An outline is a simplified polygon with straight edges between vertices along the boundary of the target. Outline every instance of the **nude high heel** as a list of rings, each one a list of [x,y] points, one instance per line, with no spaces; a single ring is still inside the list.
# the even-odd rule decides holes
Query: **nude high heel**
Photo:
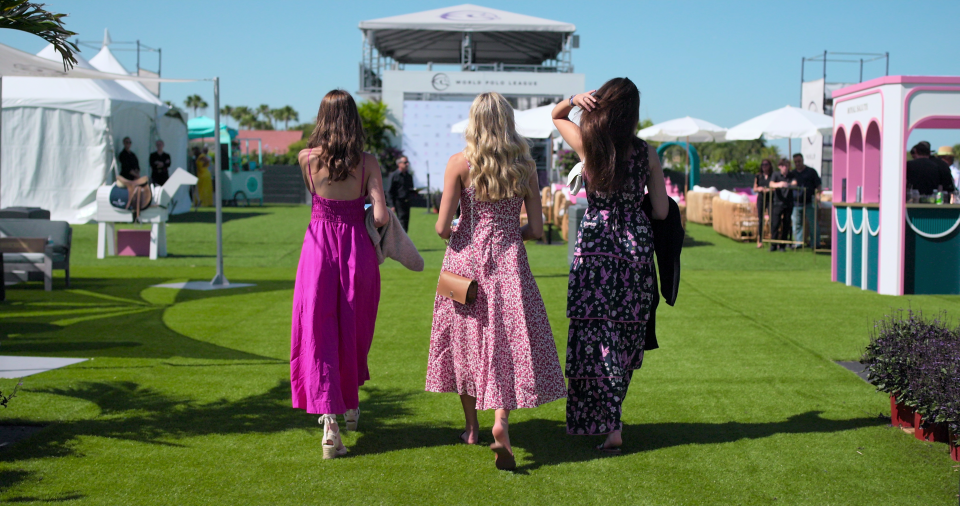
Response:
[[[323,459],[333,459],[345,455],[348,451],[341,440],[335,415],[322,415],[318,421],[324,426],[322,447]]]
[[[357,430],[360,413],[359,407],[354,410],[347,410],[344,416],[346,424],[346,431],[355,431]]]

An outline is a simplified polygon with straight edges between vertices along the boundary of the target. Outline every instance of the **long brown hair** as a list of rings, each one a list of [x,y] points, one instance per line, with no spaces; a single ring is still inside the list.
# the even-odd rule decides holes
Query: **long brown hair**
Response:
[[[630,149],[637,141],[635,134],[639,118],[640,94],[634,83],[629,78],[614,78],[605,83],[594,95],[597,100],[595,108],[591,111],[583,110],[580,124],[584,155],[584,169],[587,175],[590,192],[609,192],[623,186],[628,175],[624,162],[630,154]]]
[[[365,135],[356,104],[351,95],[343,90],[338,89],[328,92],[321,102],[317,117],[317,123],[308,141],[308,148],[320,148],[319,156],[320,166],[328,169],[330,174],[328,182],[345,180],[349,177],[351,169],[360,164],[362,160]]]

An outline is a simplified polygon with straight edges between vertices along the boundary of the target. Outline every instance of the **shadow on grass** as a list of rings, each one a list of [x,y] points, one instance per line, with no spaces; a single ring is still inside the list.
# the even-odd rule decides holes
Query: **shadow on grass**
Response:
[[[752,423],[737,422],[715,423],[661,423],[625,425],[623,435],[624,443],[622,447],[624,454],[643,452],[684,445],[703,445],[728,443],[746,439],[759,439],[781,434],[831,433],[889,424],[889,419],[875,417],[834,420],[821,418],[819,410],[805,413],[794,415],[783,421]],[[541,419],[534,419],[511,424],[510,430],[512,443],[530,452],[532,463],[517,469],[522,472],[536,469],[545,465],[554,465],[605,458],[594,447],[603,442],[603,437],[567,436],[564,421]],[[557,444],[560,437],[567,438],[562,444]],[[550,438],[549,434],[557,434],[557,438]]]
[[[285,379],[263,393],[233,401],[225,400],[202,403],[169,395],[133,382],[85,382],[70,387],[35,389],[28,392],[57,395],[91,402],[99,408],[99,416],[93,419],[68,421],[50,420],[44,429],[0,453],[0,463],[12,464],[18,461],[83,455],[76,447],[79,440],[92,436],[165,446],[184,447],[180,439],[210,435],[251,434],[274,434],[292,430],[312,430],[319,438],[322,430],[316,421],[317,417],[291,407],[290,383]],[[363,387],[368,396],[362,403],[361,434],[356,444],[351,446],[352,455],[366,455],[413,448],[451,444],[458,432],[448,428],[414,426],[404,420],[412,416],[411,399],[424,392]],[[32,477],[25,471],[0,471],[0,492]]]
[[[213,208],[204,210],[197,212],[193,212],[170,216],[168,223],[205,223],[212,224],[216,222],[216,214]],[[233,208],[231,209],[224,207],[221,214],[223,223],[240,219],[252,218],[269,215],[269,212],[250,211],[240,210],[244,208]]]
[[[714,244],[710,242],[703,241],[699,241],[689,235],[685,235],[683,242],[683,248],[695,247],[704,246],[714,246]]]
[[[0,463],[13,464],[19,461],[80,455],[77,442],[87,437],[101,437],[163,446],[186,447],[182,439],[212,435],[249,434],[275,434],[292,430],[312,430],[319,436],[321,431],[315,417],[290,407],[290,383],[285,379],[263,393],[236,400],[222,400],[206,403],[175,397],[132,382],[89,382],[70,387],[27,390],[83,400],[98,405],[100,415],[94,419],[62,421],[50,419],[41,431],[0,453]],[[623,452],[636,453],[690,444],[707,445],[763,438],[779,434],[830,433],[883,425],[888,421],[878,418],[834,420],[820,418],[820,412],[813,411],[792,416],[784,421],[761,423],[656,423],[625,426]],[[363,387],[368,399],[363,400],[360,436],[351,447],[351,456],[368,455],[428,447],[456,445],[460,429],[409,422],[415,414],[409,407],[422,392]],[[600,437],[581,438],[568,436],[562,420],[532,419],[511,424],[511,436],[514,444],[530,453],[532,462],[518,469],[521,474],[546,466],[593,460],[602,457],[593,447],[601,441]],[[0,491],[32,478],[28,471],[0,471]]]
[[[3,354],[42,356],[120,357],[135,358],[169,358],[174,357],[227,360],[262,360],[283,362],[277,359],[244,352],[198,340],[171,330],[163,321],[164,311],[173,305],[203,299],[292,289],[294,281],[274,280],[254,280],[255,286],[215,291],[180,290],[173,298],[173,304],[153,303],[143,298],[142,293],[153,285],[169,282],[169,278],[145,278],[120,279],[106,278],[74,278],[71,288],[49,292],[38,290],[18,290],[16,294],[7,293],[10,302],[0,307],[0,339]]]

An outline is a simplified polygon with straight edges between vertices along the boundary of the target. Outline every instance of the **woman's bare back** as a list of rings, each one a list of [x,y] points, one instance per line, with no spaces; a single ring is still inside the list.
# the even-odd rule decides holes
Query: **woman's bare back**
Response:
[[[329,170],[325,167],[320,166],[320,161],[318,155],[320,149],[314,148],[313,150],[305,149],[300,152],[299,160],[304,181],[309,191],[324,198],[336,200],[354,200],[366,194],[366,186],[372,164],[368,163],[369,154],[364,153],[361,159],[361,163],[351,169],[347,179],[340,181],[331,181]],[[364,176],[362,181],[360,176]]]

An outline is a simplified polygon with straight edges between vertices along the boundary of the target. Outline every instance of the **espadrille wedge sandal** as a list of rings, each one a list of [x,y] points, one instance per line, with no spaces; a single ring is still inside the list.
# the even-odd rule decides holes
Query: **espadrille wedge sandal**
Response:
[[[354,410],[347,410],[344,416],[346,424],[346,431],[355,431],[357,430],[360,413],[359,407]]]
[[[322,449],[323,459],[333,459],[345,455],[348,450],[343,444],[340,435],[335,415],[322,415],[318,421],[324,426]]]

